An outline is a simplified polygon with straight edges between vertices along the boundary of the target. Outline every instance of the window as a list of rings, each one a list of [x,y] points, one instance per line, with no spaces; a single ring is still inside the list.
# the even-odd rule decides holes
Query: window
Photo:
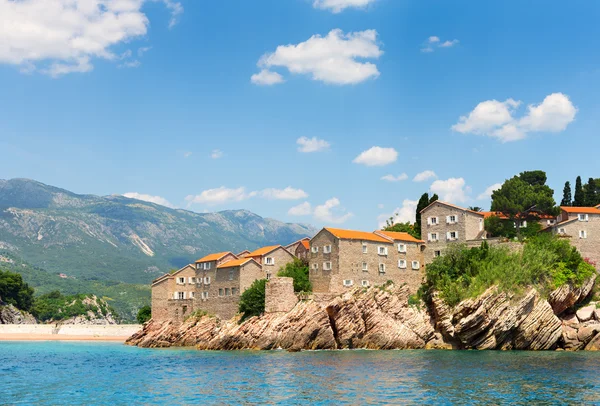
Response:
[[[265,260],[266,265],[274,265],[275,263],[275,259],[272,257],[267,257]]]
[[[194,298],[194,292],[189,292],[189,298],[192,299]]]
[[[369,281],[367,280],[363,280],[362,279],[361,284],[364,287],[368,287],[369,285]]]
[[[318,271],[318,263],[313,263],[312,267],[314,269],[312,270]]]
[[[402,259],[401,258],[398,262],[398,267],[401,269],[405,269],[407,266],[406,260]]]
[[[195,277],[189,277],[189,284],[194,284],[195,282]]]
[[[231,294],[230,288],[225,288],[225,296],[230,296]]]
[[[439,257],[441,256],[441,252],[440,250],[436,250],[435,252],[434,250],[434,257]]]
[[[398,252],[402,253],[406,253],[407,251],[407,245],[403,243],[399,243],[398,246]]]
[[[365,244],[362,245],[362,250],[363,254],[366,254],[368,251],[368,246]]]
[[[385,274],[385,264],[381,263],[380,265],[379,263],[379,273],[381,274]]]
[[[450,240],[456,240],[457,238],[457,232],[453,231],[447,233],[447,239]]]
[[[231,294],[232,296],[236,295],[237,291],[237,289],[235,288],[231,288]]]
[[[387,247],[379,246],[378,249],[378,254],[383,256],[388,254],[388,249]]]
[[[266,279],[269,280],[271,279],[271,273],[267,273],[266,275]]]
[[[328,271],[332,269],[332,263],[330,262],[324,262],[323,265],[323,270],[327,270]]]
[[[218,293],[218,294],[221,298],[224,294],[224,290],[221,288],[219,288]]]
[[[184,277],[181,277],[177,278],[177,284],[180,285],[184,285],[185,283],[185,279]]]
[[[323,252],[326,254],[330,254],[332,250],[332,246],[331,245],[327,245],[323,247]]]
[[[559,234],[565,234],[566,232],[565,228],[559,228],[558,231]]]
[[[438,218],[436,217],[432,217],[428,218],[428,224],[431,225],[437,225],[438,223]]]
[[[412,261],[412,269],[414,270],[416,270],[420,269],[420,265],[419,261]]]
[[[579,237],[582,239],[586,239],[587,237],[587,232],[585,230],[581,230],[579,233]]]
[[[483,231],[484,227],[484,219],[479,219],[479,231]]]
[[[202,294],[202,299],[206,300],[207,299],[209,298],[209,292],[207,291],[203,291]]]
[[[230,281],[234,279],[234,269],[230,269],[229,274],[229,279]]]
[[[457,223],[457,217],[455,215],[451,215],[446,217],[448,218],[446,219],[448,224],[453,224]]]
[[[362,270],[364,271],[368,271],[368,264],[367,262],[363,262],[362,265]]]
[[[205,277],[204,280],[204,284],[207,285],[211,283],[211,278],[209,277]]]
[[[549,220],[551,219],[547,220],[547,225],[553,225],[555,224],[555,220]]]
[[[436,233],[429,233],[428,236],[428,241],[438,241],[438,234]]]
[[[318,246],[315,246],[311,247],[311,252],[313,253],[317,253],[319,252],[319,248]]]
[[[199,270],[201,269],[202,264],[198,263],[196,265],[196,269]]]
[[[353,281],[351,280],[345,280],[344,279],[343,284],[345,287],[349,287],[353,285]]]
[[[589,221],[589,218],[588,214],[579,214],[578,217],[579,221],[587,221],[585,222]]]
[[[203,264],[203,269],[206,270],[210,270],[211,268],[211,263],[209,262]]]
[[[185,299],[185,292],[176,292],[176,299],[181,300]]]

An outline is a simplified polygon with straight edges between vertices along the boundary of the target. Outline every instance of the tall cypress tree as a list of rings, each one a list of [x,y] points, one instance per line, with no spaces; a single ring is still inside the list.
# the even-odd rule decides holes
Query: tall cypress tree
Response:
[[[578,176],[576,180],[575,191],[574,195],[573,206],[577,207],[581,207],[585,206],[585,195],[583,189],[582,183],[581,176]]]
[[[571,206],[572,204],[572,195],[571,186],[569,181],[568,180],[565,184],[563,191],[563,197],[561,202],[561,206]]]
[[[421,231],[421,214],[420,212],[430,204],[429,196],[428,193],[424,193],[419,200],[417,205],[416,212],[416,221],[415,228],[416,230],[420,235]]]
[[[585,189],[585,206],[593,207],[598,204],[597,187],[596,182],[594,178],[589,178],[589,180],[584,189]]]

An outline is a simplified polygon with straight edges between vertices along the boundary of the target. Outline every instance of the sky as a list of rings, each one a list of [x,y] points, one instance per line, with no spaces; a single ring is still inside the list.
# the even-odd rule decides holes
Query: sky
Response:
[[[391,215],[398,221],[414,221],[414,209],[421,194],[429,192],[457,205],[489,208],[491,191],[505,180],[524,170],[545,170],[559,202],[565,181],[600,176],[600,101],[599,2],[544,0],[490,2],[437,0],[223,0],[216,2],[189,0],[0,0],[0,179],[29,178],[76,192],[103,195],[119,194],[198,212],[242,209],[287,222],[368,230],[376,229]]]

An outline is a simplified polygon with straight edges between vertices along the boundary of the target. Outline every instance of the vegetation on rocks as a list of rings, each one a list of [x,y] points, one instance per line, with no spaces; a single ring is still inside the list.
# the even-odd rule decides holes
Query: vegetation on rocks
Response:
[[[36,297],[33,307],[31,309],[32,314],[40,321],[58,321],[80,316],[89,318],[89,311],[95,315],[100,316],[106,316],[110,313],[115,314],[114,310],[109,307],[103,300],[95,300],[94,296],[80,294],[78,295],[64,295],[57,291]]]
[[[497,285],[502,292],[521,293],[528,287],[534,287],[543,295],[565,284],[579,286],[596,272],[594,266],[585,261],[576,249],[564,240],[548,234],[541,234],[526,240],[521,251],[513,252],[503,247],[491,247],[485,242],[478,248],[468,248],[458,245],[449,248],[445,255],[436,259],[427,267],[425,283],[420,290],[420,296],[430,303],[432,294],[437,290],[448,305],[454,306],[464,299],[476,297],[493,285]]]
[[[309,280],[309,266],[307,262],[296,258],[294,261],[289,263],[278,272],[277,276],[282,277],[289,277],[293,278],[294,291],[298,293],[299,292],[312,292],[312,286]]]
[[[250,287],[242,293],[239,304],[239,312],[243,315],[241,321],[243,321],[254,316],[259,316],[265,312],[265,301],[266,279],[255,280]]]
[[[138,322],[138,323],[142,324],[150,320],[152,316],[151,315],[151,306],[149,305],[145,305],[139,310],[136,318]]]
[[[0,271],[0,302],[11,304],[17,308],[24,311],[30,311],[34,301],[34,289],[24,282],[20,274],[7,271],[6,272]]]

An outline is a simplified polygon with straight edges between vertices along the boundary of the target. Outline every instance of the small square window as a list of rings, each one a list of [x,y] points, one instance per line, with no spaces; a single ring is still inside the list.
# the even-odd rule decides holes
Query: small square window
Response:
[[[363,280],[362,279],[361,284],[364,287],[368,287],[369,285],[369,281],[367,280]]]
[[[218,293],[221,298],[224,294],[224,290],[221,288],[219,288]]]
[[[229,272],[229,279],[230,281],[234,279],[234,271],[232,268]]]
[[[363,244],[362,249],[363,254],[369,253],[368,252],[368,246],[365,244]]]
[[[406,253],[407,251],[407,245],[402,243],[399,243],[398,246],[398,252],[402,253]]]
[[[381,274],[385,274],[385,264],[381,263],[380,265],[379,263],[379,273]]]
[[[441,252],[440,250],[436,250],[435,252],[434,250],[434,257],[439,257],[441,256]]]
[[[236,295],[237,291],[237,289],[235,288],[231,288],[231,293],[232,297],[234,295]]]
[[[332,246],[331,245],[328,245],[324,246],[323,252],[326,254],[330,254],[332,250]]]
[[[343,283],[344,286],[347,287],[351,286],[353,285],[353,281],[351,280],[344,280]]]
[[[363,262],[362,265],[362,270],[364,271],[368,271],[368,264],[367,262]]]
[[[266,265],[274,265],[275,261],[273,257],[267,257],[265,260]]]
[[[225,296],[230,296],[230,288],[225,288]]]
[[[327,270],[328,271],[332,269],[332,263],[330,262],[324,262],[323,265],[323,270]]]
[[[401,269],[405,269],[407,266],[406,260],[402,259],[398,261],[398,267]]]
[[[412,261],[412,269],[414,270],[416,270],[420,269],[420,265],[419,261]]]

